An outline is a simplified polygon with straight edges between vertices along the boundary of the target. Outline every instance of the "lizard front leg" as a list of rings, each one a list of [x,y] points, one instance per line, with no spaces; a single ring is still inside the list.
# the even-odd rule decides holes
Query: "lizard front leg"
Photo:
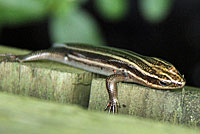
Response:
[[[125,81],[127,78],[127,76],[122,74],[114,74],[110,76],[106,79],[106,85],[107,91],[109,95],[109,100],[107,105],[105,109],[105,112],[107,109],[109,113],[112,112],[113,114],[118,112],[118,110],[120,107],[120,105],[118,101],[118,94],[117,83],[120,82]]]

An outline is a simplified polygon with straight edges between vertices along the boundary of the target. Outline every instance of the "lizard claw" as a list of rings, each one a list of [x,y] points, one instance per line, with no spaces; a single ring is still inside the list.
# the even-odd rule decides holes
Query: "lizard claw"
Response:
[[[109,100],[109,101],[105,109],[104,110],[104,111],[108,110],[108,113],[114,113],[112,114],[118,113],[118,109],[120,108],[120,105],[117,99],[112,99],[114,100]]]

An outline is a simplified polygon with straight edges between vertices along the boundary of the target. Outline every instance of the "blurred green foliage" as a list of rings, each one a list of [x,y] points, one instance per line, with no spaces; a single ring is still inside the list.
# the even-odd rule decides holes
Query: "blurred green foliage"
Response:
[[[42,17],[47,14],[49,5],[50,5],[50,0],[49,2],[46,0],[47,1],[41,0],[42,1],[36,0],[0,0],[0,24],[3,25],[8,25],[13,26],[11,25],[23,24],[32,21],[36,19],[40,19]]]
[[[117,21],[123,18],[127,15],[129,8],[129,0],[96,0],[95,5],[96,6],[98,11],[99,11],[101,15],[107,19],[115,21]]]
[[[92,44],[97,45],[102,45],[103,43],[103,39],[100,33],[95,21],[94,20],[87,12],[83,12],[83,11],[79,9],[80,10],[75,10],[67,14],[67,11],[62,14],[59,15],[54,17],[51,22],[50,26],[49,30],[50,29],[51,36],[53,41],[58,42],[79,42]]]
[[[149,22],[154,23],[158,23],[162,21],[167,17],[170,12],[171,7],[173,2],[173,0],[139,0],[140,14],[141,12],[141,14],[144,18],[146,20]]]
[[[31,22],[41,20],[48,17],[50,21],[49,22],[49,30],[51,37],[52,41],[57,42],[79,42],[92,44],[96,45],[100,45],[104,44],[104,41],[97,23],[92,16],[88,13],[81,7],[83,4],[87,4],[88,0],[0,0],[0,27],[7,26],[24,25]],[[102,16],[105,20],[110,21],[119,21],[125,18],[130,8],[131,1],[127,0],[94,0],[94,2],[96,9]],[[139,0],[139,7],[141,14],[148,22],[152,23],[156,22],[156,23],[160,22],[166,18],[170,10],[172,4],[172,0]]]

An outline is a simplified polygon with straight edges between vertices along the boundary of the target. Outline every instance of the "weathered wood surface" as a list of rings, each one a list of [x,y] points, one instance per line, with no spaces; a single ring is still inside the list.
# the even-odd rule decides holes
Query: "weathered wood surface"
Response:
[[[200,126],[200,89],[192,87],[186,86],[182,89],[170,90],[159,90],[146,87],[135,84],[119,83],[118,88],[119,101],[121,106],[119,113],[124,114],[134,115],[142,117],[154,119],[164,121],[168,121],[177,124],[177,123],[186,124],[194,126]],[[92,110],[98,110],[103,111],[107,103],[108,97],[105,85],[105,79],[94,79],[92,82],[90,98],[89,109]],[[121,107],[124,103],[127,107]]]
[[[114,116],[103,113],[93,112],[84,110],[74,106],[67,105],[63,105],[56,103],[52,103],[34,99],[29,97],[9,95],[0,93],[0,134],[112,134],[128,134],[132,133],[139,134],[199,134],[200,130],[197,128],[191,128],[169,124],[156,122],[151,120],[147,120],[135,118],[127,116]]]
[[[50,100],[62,103],[66,103],[77,104],[87,108],[89,100],[90,89],[92,78],[98,76],[95,74],[61,64],[55,62],[45,61],[38,61],[36,62],[17,63],[15,62],[0,62],[0,91],[18,94],[27,96],[31,96],[43,99]],[[4,47],[0,47],[0,53],[4,53],[21,54],[29,53],[28,51]]]

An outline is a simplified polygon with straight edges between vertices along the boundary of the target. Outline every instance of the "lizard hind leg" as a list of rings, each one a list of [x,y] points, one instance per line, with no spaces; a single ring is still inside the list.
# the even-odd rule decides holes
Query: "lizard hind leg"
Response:
[[[22,62],[17,55],[12,54],[8,53],[4,53],[6,54],[0,54],[0,57],[4,57],[0,59],[0,63],[3,62]]]

